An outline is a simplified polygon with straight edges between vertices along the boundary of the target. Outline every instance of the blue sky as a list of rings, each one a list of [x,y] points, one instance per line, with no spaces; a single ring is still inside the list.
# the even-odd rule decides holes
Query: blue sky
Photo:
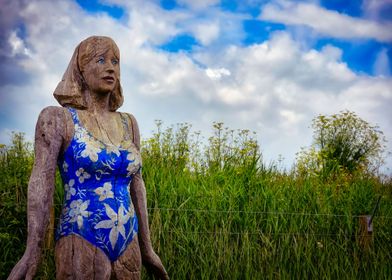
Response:
[[[91,35],[104,35],[112,37],[118,44],[121,52],[122,82],[126,101],[120,110],[133,113],[137,117],[144,138],[150,136],[156,119],[163,120],[166,125],[187,122],[208,138],[213,121],[221,121],[233,129],[250,129],[257,133],[266,163],[284,157],[283,167],[290,167],[301,147],[310,146],[312,138],[311,120],[319,114],[331,114],[350,109],[372,124],[380,126],[389,142],[387,149],[392,151],[392,114],[390,109],[392,104],[392,0],[306,1],[275,0],[271,1],[246,0],[242,1],[218,0],[162,0],[140,1],[110,0],[8,1],[2,0],[0,22],[0,55],[3,60],[0,81],[0,143],[7,143],[11,131],[24,131],[29,139],[33,139],[35,122],[39,113],[45,106],[56,105],[52,93],[65,70],[74,49],[80,41]],[[392,160],[388,157],[386,168],[392,169]]]
[[[358,38],[353,40],[345,38],[336,38],[332,35],[325,36],[316,35],[311,41],[307,42],[309,48],[313,48],[320,50],[326,45],[331,44],[340,48],[343,52],[342,60],[354,71],[371,75],[376,75],[373,65],[377,57],[381,50],[386,49],[386,54],[388,58],[388,68],[384,70],[389,73],[392,65],[392,56],[391,41],[383,42],[378,41],[373,38]],[[273,32],[279,30],[285,30],[291,27],[279,22],[262,20],[258,18],[263,6],[272,1],[237,1],[228,0],[224,1],[211,1],[213,4],[209,6],[233,13],[243,14],[247,17],[242,20],[242,27],[245,34],[239,43],[246,46],[261,43],[269,39],[269,35]],[[320,6],[327,10],[360,19],[366,17],[366,12],[365,1],[353,0],[344,1],[338,0],[329,0],[327,1],[317,1]],[[102,1],[94,1],[78,0],[77,3],[85,10],[93,14],[98,14],[103,12],[116,19],[121,20],[127,16],[127,12],[125,8],[120,5]],[[189,33],[184,33],[170,38],[163,45],[157,46],[165,51],[172,52],[184,51],[189,52],[194,47],[200,46],[198,40]],[[392,1],[376,1],[386,3],[381,5],[377,13],[377,21],[392,21]],[[189,7],[185,3],[177,2],[173,0],[162,0],[157,3],[163,9],[170,11],[187,9]],[[303,1],[303,3],[311,3],[316,1]]]

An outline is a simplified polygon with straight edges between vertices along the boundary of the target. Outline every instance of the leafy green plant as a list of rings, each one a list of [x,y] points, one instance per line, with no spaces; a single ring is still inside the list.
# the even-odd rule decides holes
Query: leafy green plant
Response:
[[[359,117],[354,112],[344,111],[338,114],[334,114],[330,116],[320,115],[314,119],[312,124],[314,131],[313,137],[314,139],[313,143],[309,149],[301,151],[298,156],[298,169],[305,171],[309,171],[317,173],[323,177],[327,177],[331,175],[343,173],[353,174],[355,172],[367,172],[372,173],[376,172],[383,162],[383,158],[386,140],[382,133],[377,126],[373,126]]]
[[[7,271],[6,267],[12,266],[16,261],[19,256],[23,254],[24,250],[24,244],[26,240],[26,229],[27,227],[26,212],[27,186],[32,167],[33,159],[32,144],[25,141],[25,137],[23,133],[13,133],[11,136],[11,145],[8,146],[4,145],[0,148],[0,252],[3,252],[0,256],[0,278],[3,279],[7,276],[2,274]]]

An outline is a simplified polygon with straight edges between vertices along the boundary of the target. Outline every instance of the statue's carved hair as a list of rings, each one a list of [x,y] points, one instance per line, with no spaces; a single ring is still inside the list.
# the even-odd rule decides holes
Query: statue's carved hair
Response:
[[[53,94],[57,101],[63,106],[68,106],[80,109],[87,109],[87,104],[86,99],[83,93],[87,88],[87,85],[83,76],[84,69],[87,63],[93,58],[109,49],[113,50],[114,54],[118,59],[120,58],[119,49],[113,40],[109,37],[97,36],[92,36],[82,41],[76,48],[66,71],[64,74],[62,79],[57,86]],[[119,76],[117,82],[115,89],[110,93],[109,108],[112,111],[116,111],[123,103],[123,97]]]

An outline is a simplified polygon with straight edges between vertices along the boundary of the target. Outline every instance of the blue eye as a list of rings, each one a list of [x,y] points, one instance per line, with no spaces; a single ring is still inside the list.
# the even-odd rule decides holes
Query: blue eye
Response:
[[[106,63],[105,62],[105,59],[102,57],[100,57],[97,61],[97,63],[102,64]]]
[[[120,62],[116,59],[112,59],[112,64],[114,65],[116,65]]]

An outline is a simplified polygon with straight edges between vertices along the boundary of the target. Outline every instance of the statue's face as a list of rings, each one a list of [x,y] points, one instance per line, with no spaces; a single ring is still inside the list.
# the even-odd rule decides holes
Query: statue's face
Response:
[[[115,88],[119,80],[120,74],[119,59],[115,55],[112,49],[109,49],[105,52],[95,56],[86,64],[84,68],[83,75],[90,91],[95,92],[103,93],[112,92]]]

